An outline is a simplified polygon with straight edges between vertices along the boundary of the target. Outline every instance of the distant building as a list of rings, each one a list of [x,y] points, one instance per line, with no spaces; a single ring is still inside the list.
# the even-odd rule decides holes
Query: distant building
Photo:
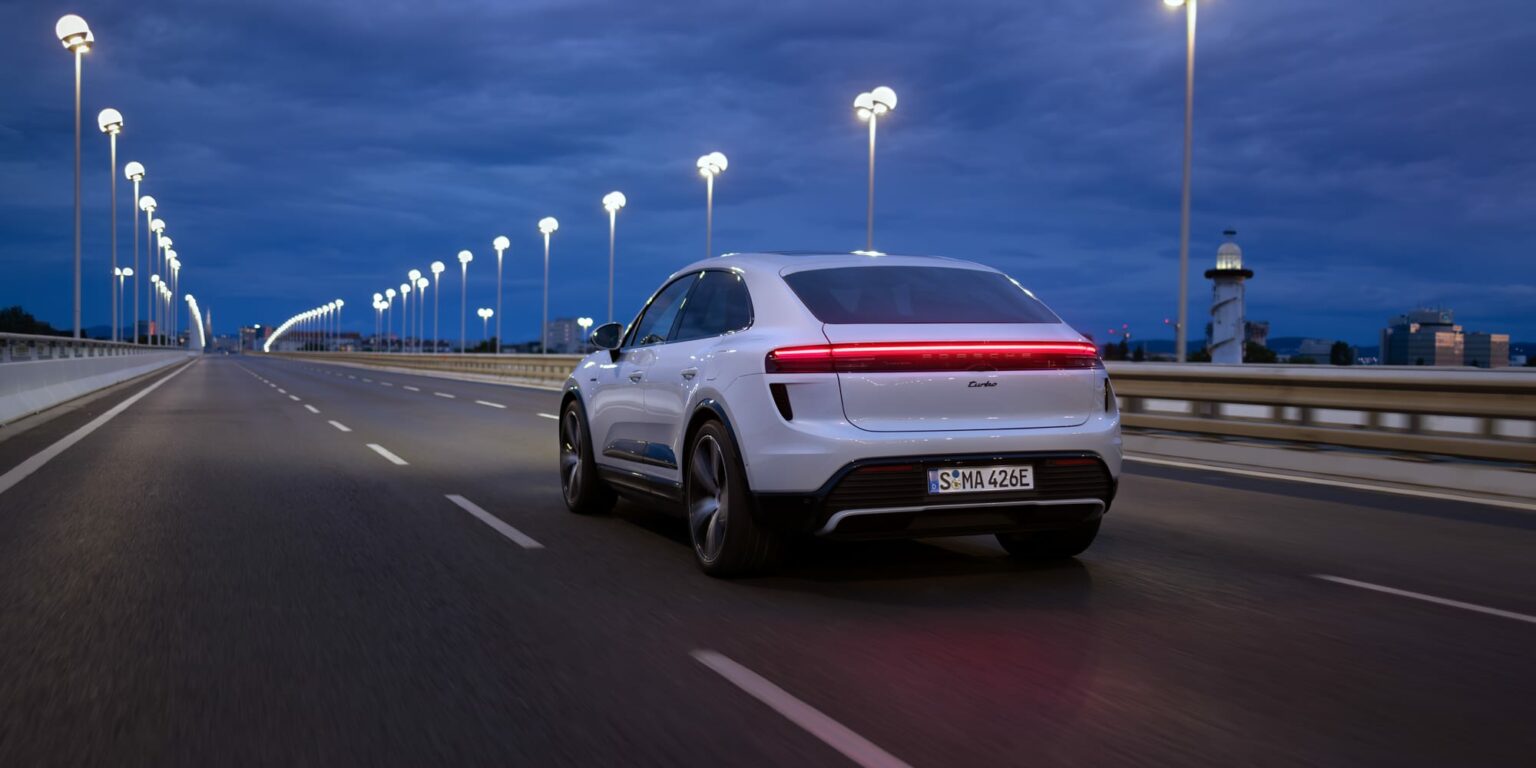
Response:
[[[1467,365],[1485,368],[1498,367],[1508,367],[1511,360],[1508,334],[1467,333],[1464,342],[1464,358]]]
[[[1269,321],[1257,321],[1247,320],[1244,325],[1244,339],[1246,343],[1251,343],[1261,347],[1267,347],[1270,325]]]
[[[549,352],[559,354],[568,354],[582,351],[582,330],[577,322],[577,318],[569,318],[560,318],[550,321],[546,327],[546,335]]]
[[[1454,323],[1454,312],[1448,309],[1418,309],[1391,319],[1387,328],[1382,331],[1381,354],[1383,365],[1398,365],[1462,366],[1464,358],[1464,337],[1462,327]]]
[[[1213,295],[1211,308],[1212,328],[1209,341],[1209,350],[1212,362],[1220,364],[1241,364],[1243,360],[1244,343],[1248,330],[1245,320],[1245,280],[1253,277],[1252,270],[1244,268],[1241,250],[1234,240],[1237,231],[1229,229],[1223,233],[1228,240],[1218,247],[1216,267],[1205,272],[1205,278],[1213,280]]]

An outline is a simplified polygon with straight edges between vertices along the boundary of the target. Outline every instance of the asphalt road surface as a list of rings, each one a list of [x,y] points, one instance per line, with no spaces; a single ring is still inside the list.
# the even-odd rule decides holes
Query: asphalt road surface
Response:
[[[1097,545],[1076,562],[1045,567],[1013,565],[989,539],[849,544],[809,543],[776,576],[719,582],[696,571],[681,522],[630,504],[608,517],[580,518],[563,511],[556,472],[556,393],[250,356],[206,359],[147,378],[0,442],[1,474],[151,387],[156,387],[0,494],[0,765],[572,765],[701,766],[1536,765],[1536,512],[1131,464]]]

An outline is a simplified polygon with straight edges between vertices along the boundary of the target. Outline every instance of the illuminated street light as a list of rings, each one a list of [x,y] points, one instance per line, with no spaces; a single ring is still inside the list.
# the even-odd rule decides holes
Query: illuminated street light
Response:
[[[706,220],[706,259],[712,255],[712,215],[714,178],[728,168],[728,160],[723,154],[717,151],[700,157],[697,162],[697,166],[700,173],[707,181]]]
[[[493,309],[489,308],[478,308],[477,315],[483,320],[483,337],[485,342],[489,343],[488,328],[488,321],[495,313]]]
[[[124,127],[123,118],[117,109],[107,108],[100,111],[98,115],[98,125],[101,131],[109,136],[110,148],[109,181],[110,187],[111,211],[110,215],[111,227],[111,265],[115,273],[118,269],[117,250],[117,198],[116,185],[117,161],[117,137]],[[113,341],[120,341],[120,317],[118,291],[114,292],[108,291],[112,294]]]
[[[857,116],[869,124],[869,154],[866,251],[873,251],[874,182],[875,168],[876,127],[880,117],[890,112],[896,107],[897,99],[895,92],[889,87],[882,86],[860,94],[855,98],[854,105]]]
[[[607,320],[612,323],[614,315],[615,256],[616,215],[627,203],[627,197],[620,191],[613,191],[604,196],[602,201],[605,209],[610,214],[610,235],[608,309]]]
[[[407,350],[409,307],[409,294],[413,288],[409,283],[403,283],[399,286],[402,303],[401,353],[405,354]]]
[[[588,330],[594,324],[594,319],[589,317],[579,317],[576,321],[577,325],[582,329],[580,341],[582,351],[585,352],[587,348]]]
[[[1187,312],[1189,230],[1190,224],[1192,129],[1197,0],[1164,0],[1165,5],[1171,8],[1185,7],[1187,34],[1184,125],[1181,200],[1178,303],[1178,321],[1176,325],[1176,362],[1186,362],[1188,317]]]
[[[440,316],[439,306],[440,302],[440,275],[446,268],[444,263],[440,261],[433,261],[429,268],[433,277],[434,334],[433,354],[439,352],[440,338],[439,324]]]
[[[419,300],[424,298],[424,294],[418,293],[418,303],[415,317],[408,324],[412,331],[416,331],[418,327],[422,312],[425,306],[424,302]],[[422,277],[422,271],[415,269],[410,269],[407,274],[407,282],[414,289],[418,289],[418,282]],[[421,345],[422,341],[421,334],[417,333],[418,345],[416,352],[422,352]]]
[[[143,165],[135,161],[130,161],[124,167],[124,173],[126,178],[134,183],[134,211],[142,210],[142,205],[145,199],[140,197],[140,184],[145,176],[145,170]],[[138,343],[138,336],[137,332],[139,312],[139,301],[138,280],[136,276],[135,282],[132,323],[133,343]],[[137,214],[131,214],[134,219],[134,270],[140,270],[138,239],[139,231]],[[152,198],[147,198],[152,202]]]
[[[124,286],[124,279],[134,274],[133,268],[129,267],[120,268],[114,267],[112,272],[117,278],[117,285],[116,287],[118,300],[114,304],[114,325],[120,325],[122,318],[120,313],[120,309],[122,305],[122,297]]]
[[[424,315],[426,292],[431,283],[426,277],[417,277],[415,286],[418,293],[417,323],[418,353],[425,353],[424,343],[425,331]]]
[[[383,318],[383,311],[385,307],[382,293],[375,292],[372,296],[372,306],[376,312],[375,332],[373,345],[376,350]]]
[[[466,336],[465,326],[467,321],[467,266],[473,259],[473,254],[467,250],[461,250],[457,255],[457,259],[461,266],[461,329],[460,350],[461,354],[465,352]]]
[[[497,236],[493,241],[492,245],[497,255],[497,303],[496,307],[498,327],[494,350],[496,354],[501,354],[502,332],[502,322],[501,318],[502,310],[503,274],[502,266],[504,252],[510,248],[510,240],[505,236]]]
[[[85,20],[77,15],[69,14],[60,18],[56,24],[56,34],[62,45],[74,54],[75,64],[74,77],[75,142],[74,195],[74,301],[73,338],[81,338],[81,122],[81,76],[84,54],[89,51],[94,42],[94,37]]]
[[[343,299],[339,298],[333,302],[335,313],[335,331],[336,351],[341,352],[341,311],[345,303]]]
[[[388,288],[384,293],[386,297],[386,308],[385,306],[386,316],[385,326],[386,336],[392,329],[392,304],[397,294],[395,288]],[[386,338],[386,351],[394,345],[388,343]]]
[[[543,236],[544,242],[544,258],[543,313],[540,337],[541,354],[547,354],[549,269],[551,236],[559,227],[558,221],[553,217],[545,217],[538,222],[538,227]]]

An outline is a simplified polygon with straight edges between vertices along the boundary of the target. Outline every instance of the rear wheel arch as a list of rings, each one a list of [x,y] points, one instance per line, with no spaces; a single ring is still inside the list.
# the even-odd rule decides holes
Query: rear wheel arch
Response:
[[[746,455],[740,438],[723,406],[714,398],[705,398],[699,402],[693,411],[683,435],[679,455],[686,456],[688,448],[699,428],[705,423],[712,420],[720,422],[735,446],[742,459],[743,464],[746,464]],[[679,468],[685,470],[686,459],[679,463]]]

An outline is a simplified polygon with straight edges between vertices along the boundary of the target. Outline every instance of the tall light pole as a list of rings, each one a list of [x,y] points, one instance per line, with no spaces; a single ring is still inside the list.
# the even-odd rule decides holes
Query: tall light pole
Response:
[[[493,241],[492,245],[497,255],[497,304],[495,308],[498,326],[496,339],[494,348],[495,354],[500,354],[502,345],[502,322],[503,262],[504,252],[510,248],[510,240],[505,236],[497,236]]]
[[[440,261],[433,261],[430,266],[430,270],[433,276],[434,335],[433,354],[438,353],[440,344],[440,332],[439,328],[440,312],[439,308],[440,302],[440,275],[446,268],[444,263]]]
[[[419,290],[418,283],[423,274],[420,270],[412,269],[407,272],[407,281],[413,290]],[[425,303],[419,300],[424,298],[424,294],[418,292],[418,304],[416,321],[419,321]],[[421,334],[418,332],[418,343],[417,352],[422,351],[421,346]],[[418,322],[413,322],[409,325],[413,331],[416,331],[419,324]]]
[[[880,117],[896,108],[897,98],[893,89],[882,85],[870,91],[859,94],[854,103],[855,113],[869,124],[867,229],[866,250],[873,251],[874,183],[875,169],[876,127]]]
[[[139,209],[144,212],[146,225],[145,226],[146,243],[143,269],[145,273],[153,272],[153,258],[154,246],[153,242],[156,235],[153,229],[154,213],[157,207],[157,201],[152,196],[144,195],[139,199]],[[150,302],[150,294],[151,288],[146,279],[144,285],[145,313],[147,322],[151,323],[152,309]],[[152,344],[153,339],[146,325],[145,344]],[[137,302],[137,288],[136,290],[136,304]]]
[[[124,127],[123,118],[117,109],[107,108],[100,111],[98,115],[98,126],[101,131],[108,135],[110,144],[110,162],[108,178],[110,186],[111,212],[110,216],[111,228],[111,264],[115,273],[118,268],[117,251],[117,205],[116,180],[117,168],[116,159],[117,137]],[[120,341],[120,313],[118,303],[118,292],[112,292],[113,341]]]
[[[457,255],[457,259],[461,266],[461,327],[460,354],[466,353],[466,333],[465,328],[467,320],[467,266],[473,259],[473,254],[467,250],[461,250]]]
[[[384,306],[382,293],[375,292],[372,297],[372,306],[376,311],[375,334],[373,344],[374,351],[377,351],[377,347],[382,323]]]
[[[616,225],[617,212],[627,204],[627,197],[621,191],[613,191],[604,196],[602,202],[610,217],[610,227],[608,311],[607,321],[612,323],[614,316],[615,255]]]
[[[707,187],[706,214],[706,258],[712,257],[712,216],[714,179],[728,167],[728,160],[723,154],[717,151],[700,157],[697,162],[698,171],[706,179]]]
[[[423,276],[416,279],[416,287],[418,294],[417,327],[418,343],[417,350],[418,354],[425,353],[424,339],[425,335],[425,301],[427,288],[431,285],[429,280]]]
[[[114,316],[113,320],[115,325],[120,325],[121,320],[120,309],[125,277],[134,275],[134,270],[130,267],[119,268],[113,267],[113,275],[117,278],[116,293],[117,301],[114,301]]]
[[[1187,42],[1184,123],[1179,260],[1178,321],[1176,328],[1176,362],[1186,362],[1188,315],[1187,317],[1188,262],[1190,219],[1192,132],[1197,0],[1163,0],[1169,8],[1186,7]]]
[[[495,315],[494,309],[488,308],[478,308],[477,315],[482,319],[483,325],[483,337],[486,343],[489,343],[488,322],[489,318]]]
[[[386,337],[393,327],[392,318],[392,304],[397,294],[395,288],[388,288],[384,293],[386,297],[386,304],[385,309],[386,313],[385,326],[385,333]],[[386,352],[393,346],[386,338]]]
[[[124,166],[124,176],[134,184],[134,211],[140,210],[144,199],[140,197],[140,184],[145,175],[145,170],[143,165],[135,161],[131,161]],[[135,276],[134,307],[132,318],[132,332],[134,336],[133,343],[138,343],[138,336],[137,331],[139,311],[138,293],[138,280]],[[137,213],[133,213],[134,225],[134,260],[133,269],[142,271],[139,261],[139,249],[138,242],[139,230]]]
[[[541,354],[547,354],[548,312],[549,271],[551,236],[559,227],[558,221],[553,217],[545,217],[539,221],[538,228],[543,235],[544,245],[544,269],[542,313],[542,321],[540,339]]]
[[[335,326],[336,352],[342,351],[341,346],[341,311],[345,303],[343,299],[339,298],[334,301],[335,312],[336,316],[335,321]]]
[[[594,323],[593,318],[587,317],[580,317],[575,321],[582,330],[580,341],[581,349],[584,353],[587,350],[588,338],[587,332]]]
[[[406,345],[407,331],[410,326],[409,319],[409,293],[413,290],[413,286],[408,283],[402,283],[399,287],[403,304],[402,311],[402,319],[401,334],[402,338],[401,351],[404,355],[407,349]]]
[[[150,324],[153,329],[155,322],[154,318],[158,317],[159,306],[160,302],[159,298],[161,285],[160,284],[161,279],[159,274],[153,274],[150,278],[151,291],[154,295],[154,300],[148,308],[150,319]],[[154,336],[151,333],[151,344],[154,340]]]
[[[75,145],[74,189],[74,291],[73,338],[81,339],[81,118],[81,77],[84,54],[89,51],[94,42],[94,37],[85,20],[77,15],[69,14],[60,18],[56,24],[56,34],[63,46],[74,54],[75,64],[74,77]]]
[[[173,345],[179,346],[179,336],[178,331],[179,313],[175,306],[174,299],[175,293],[179,286],[179,271],[180,263],[175,251],[167,247],[165,252],[166,266],[170,273],[167,282],[167,295],[169,300],[166,305],[166,323],[171,333],[171,338]]]

